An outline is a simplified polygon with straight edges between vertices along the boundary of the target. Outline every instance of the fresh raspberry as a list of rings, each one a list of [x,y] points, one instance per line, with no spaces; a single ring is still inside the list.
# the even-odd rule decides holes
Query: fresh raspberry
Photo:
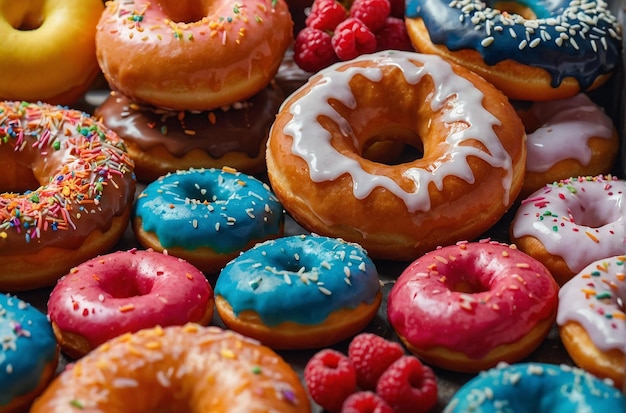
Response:
[[[316,72],[338,61],[339,60],[334,51],[331,36],[327,33],[320,30],[309,28],[304,28],[297,35],[294,45],[294,61],[302,70],[310,72]]]
[[[377,51],[386,50],[392,50],[413,51],[415,50],[409,38],[404,20],[394,17],[388,17],[385,21],[385,25],[376,33],[377,47]]]
[[[385,20],[390,14],[391,9],[390,0],[354,0],[350,9],[350,17],[357,18],[361,20],[372,32],[376,32],[384,26]]]
[[[415,356],[403,356],[394,362],[380,377],[376,389],[376,393],[388,403],[393,408],[395,413],[417,413],[430,411],[437,403],[437,384],[435,375],[429,367],[423,365]]]
[[[342,60],[350,60],[362,54],[373,53],[376,49],[376,40],[375,36],[372,32],[361,20],[354,18],[348,18],[337,26],[334,34],[332,37],[332,45],[337,56]]]
[[[395,361],[404,355],[405,353],[401,345],[395,342],[389,341],[375,334],[367,333],[361,333],[353,338],[348,347],[348,356],[354,366],[357,376],[357,384],[361,389],[370,390],[374,390],[378,380],[382,373]]]
[[[356,390],[356,374],[354,368],[347,356],[335,350],[329,349],[324,349],[315,354],[307,363],[304,370],[304,378],[311,398],[323,408],[331,412],[339,412],[345,399]]]
[[[311,8],[311,10],[305,21],[305,25],[308,27],[325,31],[334,31],[337,25],[343,21],[348,17],[348,13],[344,6],[335,0],[315,0]]]
[[[369,391],[361,391],[351,394],[344,402],[342,408],[341,413],[394,413],[392,408],[379,396],[373,392]]]

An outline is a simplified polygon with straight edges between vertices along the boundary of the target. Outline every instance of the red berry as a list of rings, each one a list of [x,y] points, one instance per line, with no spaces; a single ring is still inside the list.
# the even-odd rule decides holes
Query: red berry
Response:
[[[390,15],[391,8],[389,0],[354,0],[350,9],[350,17],[358,18],[374,33],[383,27],[385,23],[385,19]]]
[[[385,24],[376,34],[377,46],[377,50],[392,50],[413,51],[415,50],[409,38],[404,20],[394,17],[388,17],[385,22]]]
[[[369,391],[362,391],[351,394],[344,402],[342,408],[341,413],[394,413],[392,408],[379,396],[373,392]]]
[[[300,31],[295,40],[294,47],[294,61],[302,70],[310,72],[316,72],[338,61],[339,60],[334,51],[331,36],[327,33],[320,30],[309,28],[305,28]]]
[[[354,18],[348,18],[337,26],[334,34],[332,38],[332,44],[336,54],[341,60],[349,60],[363,54],[373,53],[376,49],[376,39],[373,33],[361,20]]]
[[[323,408],[331,412],[339,412],[345,399],[356,390],[356,374],[354,368],[349,360],[347,356],[335,350],[329,349],[324,349],[315,354],[306,365],[304,371],[304,378],[311,398]]]
[[[337,25],[343,21],[348,17],[348,12],[342,4],[334,0],[316,0],[313,4],[310,14],[307,17],[305,23],[307,27],[326,31],[334,31]]]
[[[393,408],[395,413],[418,413],[430,411],[437,403],[437,384],[435,375],[429,367],[423,365],[415,356],[403,356],[392,364],[381,376],[376,387],[376,393],[388,403]]]
[[[405,354],[404,350],[400,344],[395,342],[389,341],[375,334],[367,333],[363,333],[354,337],[349,346],[348,351],[348,356],[354,366],[357,376],[357,383],[360,388],[367,390],[375,390],[377,382],[382,373],[395,361]]]

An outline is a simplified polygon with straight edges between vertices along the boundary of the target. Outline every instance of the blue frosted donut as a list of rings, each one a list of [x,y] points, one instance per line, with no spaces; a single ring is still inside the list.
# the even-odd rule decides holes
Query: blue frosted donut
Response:
[[[492,8],[498,1],[464,0],[407,0],[406,6],[407,28],[412,41],[417,49],[423,52],[440,54],[477,72],[502,90],[505,94],[514,99],[543,100],[569,97],[580,91],[590,90],[604,82],[619,64],[621,52],[621,30],[616,17],[611,14],[606,2],[586,0],[561,0],[547,1],[531,0],[506,2],[517,8],[520,14]]]
[[[54,376],[58,361],[58,349],[51,325],[46,316],[41,312],[27,303],[15,297],[0,293],[0,411],[5,412],[26,410],[35,397],[41,393]]]
[[[325,347],[347,338],[363,329],[375,315],[381,302],[381,288],[376,267],[361,246],[338,239],[311,235],[297,235],[264,242],[247,251],[226,265],[218,277],[215,288],[217,312],[228,327],[243,334],[257,339],[270,347],[284,349]]]
[[[227,262],[258,242],[282,236],[284,225],[284,210],[268,185],[251,176],[243,174],[231,168],[220,169],[193,169],[167,174],[148,185],[140,194],[134,206],[132,224],[137,239],[144,246],[161,252],[167,250],[169,254],[185,259],[206,273],[217,273]]]
[[[467,412],[482,413],[511,412],[557,413],[590,412],[624,413],[626,409],[626,401],[622,393],[608,383],[597,378],[581,369],[569,366],[539,363],[525,363],[510,365],[503,363],[498,367],[482,372],[463,386],[454,396],[444,410],[444,413],[463,413]]]

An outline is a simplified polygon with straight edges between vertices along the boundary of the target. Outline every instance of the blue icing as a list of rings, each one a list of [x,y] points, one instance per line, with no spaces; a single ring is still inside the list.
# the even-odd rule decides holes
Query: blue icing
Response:
[[[533,9],[538,18],[534,20],[526,20],[515,14],[504,15],[501,11],[489,7],[496,1],[464,0],[406,0],[406,17],[411,18],[422,18],[434,44],[444,45],[452,51],[467,49],[477,50],[487,65],[492,65],[507,59],[546,70],[552,76],[552,86],[557,87],[565,77],[573,77],[577,79],[582,90],[586,90],[599,75],[612,72],[620,61],[621,41],[616,17],[612,15],[603,1],[593,2],[586,0],[553,0],[519,1],[515,2]]]
[[[0,409],[10,403],[12,399],[34,391],[48,363],[55,361],[57,355],[57,343],[50,322],[45,315],[27,303],[17,298],[0,293]]]
[[[454,396],[443,413],[463,412],[488,413],[521,411],[539,413],[603,412],[622,413],[626,411],[626,400],[619,390],[581,369],[568,366],[539,363],[522,363],[509,366],[503,365],[481,373],[462,387]]]
[[[202,169],[192,169],[169,174],[149,184],[138,197],[132,214],[142,219],[142,228],[147,232],[153,232],[164,248],[180,247],[189,250],[201,247],[207,247],[218,253],[229,253],[235,250],[241,250],[252,241],[266,239],[270,236],[281,234],[284,218],[283,207],[267,185],[253,177],[232,170]]]
[[[338,239],[316,236],[296,235],[262,243],[244,253],[226,265],[218,277],[215,288],[215,294],[224,298],[231,306],[235,315],[247,310],[256,311],[264,323],[271,327],[287,321],[308,325],[317,324],[325,320],[331,312],[346,308],[351,309],[364,302],[371,304],[380,290],[380,286],[377,269],[361,246]]]

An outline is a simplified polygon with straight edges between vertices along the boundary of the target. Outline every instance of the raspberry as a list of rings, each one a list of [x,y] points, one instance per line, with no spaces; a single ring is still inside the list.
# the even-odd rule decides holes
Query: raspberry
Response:
[[[350,17],[357,18],[361,20],[372,32],[376,32],[384,26],[385,20],[390,14],[391,8],[389,0],[354,0],[350,9]]]
[[[324,349],[315,354],[306,365],[304,371],[304,378],[310,394],[311,398],[323,408],[331,412],[339,412],[345,399],[356,390],[356,374],[354,368],[347,356],[335,350],[329,349]]]
[[[428,366],[424,366],[416,357],[410,356],[403,356],[394,362],[380,377],[376,389],[376,393],[388,403],[393,408],[395,413],[414,413],[427,412],[437,404],[437,385],[436,378],[432,370]]]
[[[333,49],[331,36],[327,33],[320,30],[309,28],[304,28],[297,35],[294,45],[294,61],[302,70],[310,72],[315,72],[336,62],[339,60],[336,55]]]
[[[325,31],[334,31],[337,25],[343,21],[348,17],[348,13],[342,4],[334,0],[315,0],[312,6],[310,14],[306,17],[305,25],[308,27]]]
[[[354,18],[348,18],[337,26],[334,34],[332,37],[332,45],[337,56],[342,60],[350,60],[362,54],[373,53],[376,49],[376,40],[375,36],[372,32],[361,20]]]
[[[385,24],[376,34],[377,46],[377,50],[393,50],[414,51],[414,49],[407,32],[404,20],[394,17],[389,17],[385,20]]]
[[[378,395],[370,391],[362,391],[351,394],[344,402],[342,408],[341,413],[394,413],[392,408]]]
[[[357,376],[357,384],[361,389],[370,390],[375,390],[377,382],[382,373],[395,361],[405,354],[401,345],[397,343],[389,341],[377,335],[369,333],[363,333],[354,337],[348,347],[348,356],[354,366]]]

